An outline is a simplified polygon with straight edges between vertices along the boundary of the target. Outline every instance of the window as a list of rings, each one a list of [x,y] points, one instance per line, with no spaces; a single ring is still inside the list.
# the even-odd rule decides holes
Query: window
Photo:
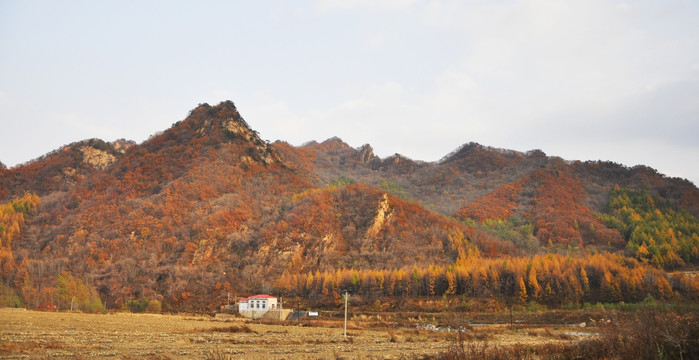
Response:
[[[267,304],[263,302],[262,304],[262,308],[264,309],[266,305]]]

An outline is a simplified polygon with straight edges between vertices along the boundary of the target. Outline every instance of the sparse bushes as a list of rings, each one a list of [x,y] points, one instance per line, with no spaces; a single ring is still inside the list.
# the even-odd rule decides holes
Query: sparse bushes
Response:
[[[682,313],[660,309],[656,307],[649,307],[642,311],[638,311],[636,317],[626,322],[602,325],[600,336],[592,339],[575,342],[557,343],[529,346],[519,344],[511,346],[494,346],[485,341],[479,342],[468,342],[469,336],[464,332],[460,332],[452,347],[447,351],[432,357],[426,356],[421,359],[457,359],[461,360],[476,359],[616,359],[624,360],[665,359],[699,359],[699,315],[695,312]]]
[[[160,301],[156,300],[150,300],[146,298],[141,298],[137,300],[130,300],[126,302],[123,306],[123,310],[128,311],[132,313],[160,313],[162,310],[162,305]]]
[[[600,346],[608,350],[610,355],[623,359],[694,359],[699,358],[699,315],[695,312],[683,313],[661,309],[657,307],[648,307],[643,311],[638,311],[634,319],[627,323],[619,324],[612,324],[603,328],[602,335],[598,341]]]

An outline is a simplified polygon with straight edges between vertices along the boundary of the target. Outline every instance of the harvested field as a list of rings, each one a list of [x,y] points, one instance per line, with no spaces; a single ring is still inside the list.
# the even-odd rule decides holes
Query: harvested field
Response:
[[[358,319],[349,323],[347,340],[343,336],[342,321],[319,319],[307,326],[299,326],[294,323],[260,323],[238,318],[221,319],[203,316],[135,314],[121,313],[103,315],[61,312],[43,312],[0,309],[0,359],[36,358],[169,359],[225,359],[229,358],[242,359],[385,359],[410,358],[442,352],[454,344],[455,333],[422,328],[378,327]],[[494,345],[533,344],[574,341],[590,334],[585,332],[571,333],[569,328],[548,328],[516,327],[512,329],[502,325],[471,327],[465,331],[468,341],[488,341]]]

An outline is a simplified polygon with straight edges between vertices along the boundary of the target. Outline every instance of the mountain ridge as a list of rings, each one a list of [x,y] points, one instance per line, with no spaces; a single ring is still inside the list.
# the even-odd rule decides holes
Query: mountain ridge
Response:
[[[12,204],[27,193],[37,194],[25,201],[31,205],[12,205],[7,211],[21,208],[26,220],[0,224],[0,229],[13,229],[13,240],[0,242],[0,259],[10,264],[0,272],[0,279],[30,304],[46,301],[54,287],[57,275],[66,272],[89,280],[110,307],[119,307],[131,299],[143,297],[165,302],[173,309],[203,308],[215,302],[215,291],[274,291],[280,278],[351,268],[384,271],[430,265],[447,267],[483,258],[523,257],[549,253],[579,256],[599,252],[628,256],[629,261],[645,261],[659,267],[678,268],[699,265],[699,235],[695,229],[699,209],[699,190],[689,181],[665,177],[649,167],[628,168],[615,163],[567,161],[535,149],[524,153],[467,143],[436,162],[415,161],[398,154],[380,159],[369,144],[354,148],[337,137],[296,147],[282,141],[267,144],[244,120],[233,103],[228,100],[217,105],[199,104],[185,119],[138,145],[124,141],[109,143],[95,139],[73,143],[25,165],[0,170],[0,200]],[[671,223],[676,230],[663,229],[655,248],[644,229],[629,221],[640,214],[659,217],[652,224]],[[656,213],[647,209],[625,214],[633,205],[657,202]],[[610,206],[612,200],[626,207]]]

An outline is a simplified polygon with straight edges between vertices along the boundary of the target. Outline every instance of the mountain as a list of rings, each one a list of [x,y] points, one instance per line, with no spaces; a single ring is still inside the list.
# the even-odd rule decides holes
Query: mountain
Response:
[[[606,205],[608,190],[616,186],[648,190],[654,195],[667,199],[674,204],[691,212],[695,217],[699,216],[699,192],[694,184],[684,179],[669,178],[648,167],[638,166],[631,168],[610,162],[596,162],[566,161],[558,157],[550,157],[540,150],[533,150],[526,153],[488,147],[475,143],[465,144],[439,161],[430,163],[415,161],[398,154],[382,159],[375,156],[371,147],[367,145],[354,149],[336,137],[321,143],[312,142],[297,148],[283,142],[278,142],[274,144],[288,165],[314,178],[319,185],[327,185],[342,177],[380,188],[382,183],[390,182],[399,186],[404,195],[415,201],[446,215],[453,216],[463,206],[481,198],[505,185],[528,179],[531,183],[534,174],[553,174],[557,177],[568,176],[576,180],[582,188],[585,206],[594,212],[601,212]],[[531,188],[523,195],[531,200],[535,188]]]
[[[34,306],[54,302],[63,279],[75,277],[90,285],[108,308],[119,307],[134,299],[145,298],[161,301],[167,310],[210,309],[226,292],[295,292],[330,286],[332,294],[347,271],[347,286],[371,285],[369,292],[385,291],[382,278],[406,279],[401,272],[413,268],[413,279],[430,279],[426,267],[472,266],[474,259],[524,258],[547,253],[586,256],[598,252],[621,254],[638,267],[680,268],[699,264],[699,238],[696,218],[699,214],[699,190],[687,180],[668,178],[647,167],[630,168],[607,162],[568,162],[536,150],[524,153],[468,143],[437,162],[415,161],[398,154],[380,159],[368,144],[355,149],[337,137],[296,147],[284,142],[265,143],[243,118],[230,100],[215,106],[200,104],[183,120],[141,144],[121,140],[111,143],[95,139],[70,144],[34,161],[9,169],[0,166],[0,199],[6,204],[0,223],[0,266],[4,299],[18,299]],[[448,278],[426,284],[424,293],[433,293],[442,286],[448,291]],[[635,219],[645,215],[653,227],[645,229]],[[610,270],[592,271],[596,277]]]

